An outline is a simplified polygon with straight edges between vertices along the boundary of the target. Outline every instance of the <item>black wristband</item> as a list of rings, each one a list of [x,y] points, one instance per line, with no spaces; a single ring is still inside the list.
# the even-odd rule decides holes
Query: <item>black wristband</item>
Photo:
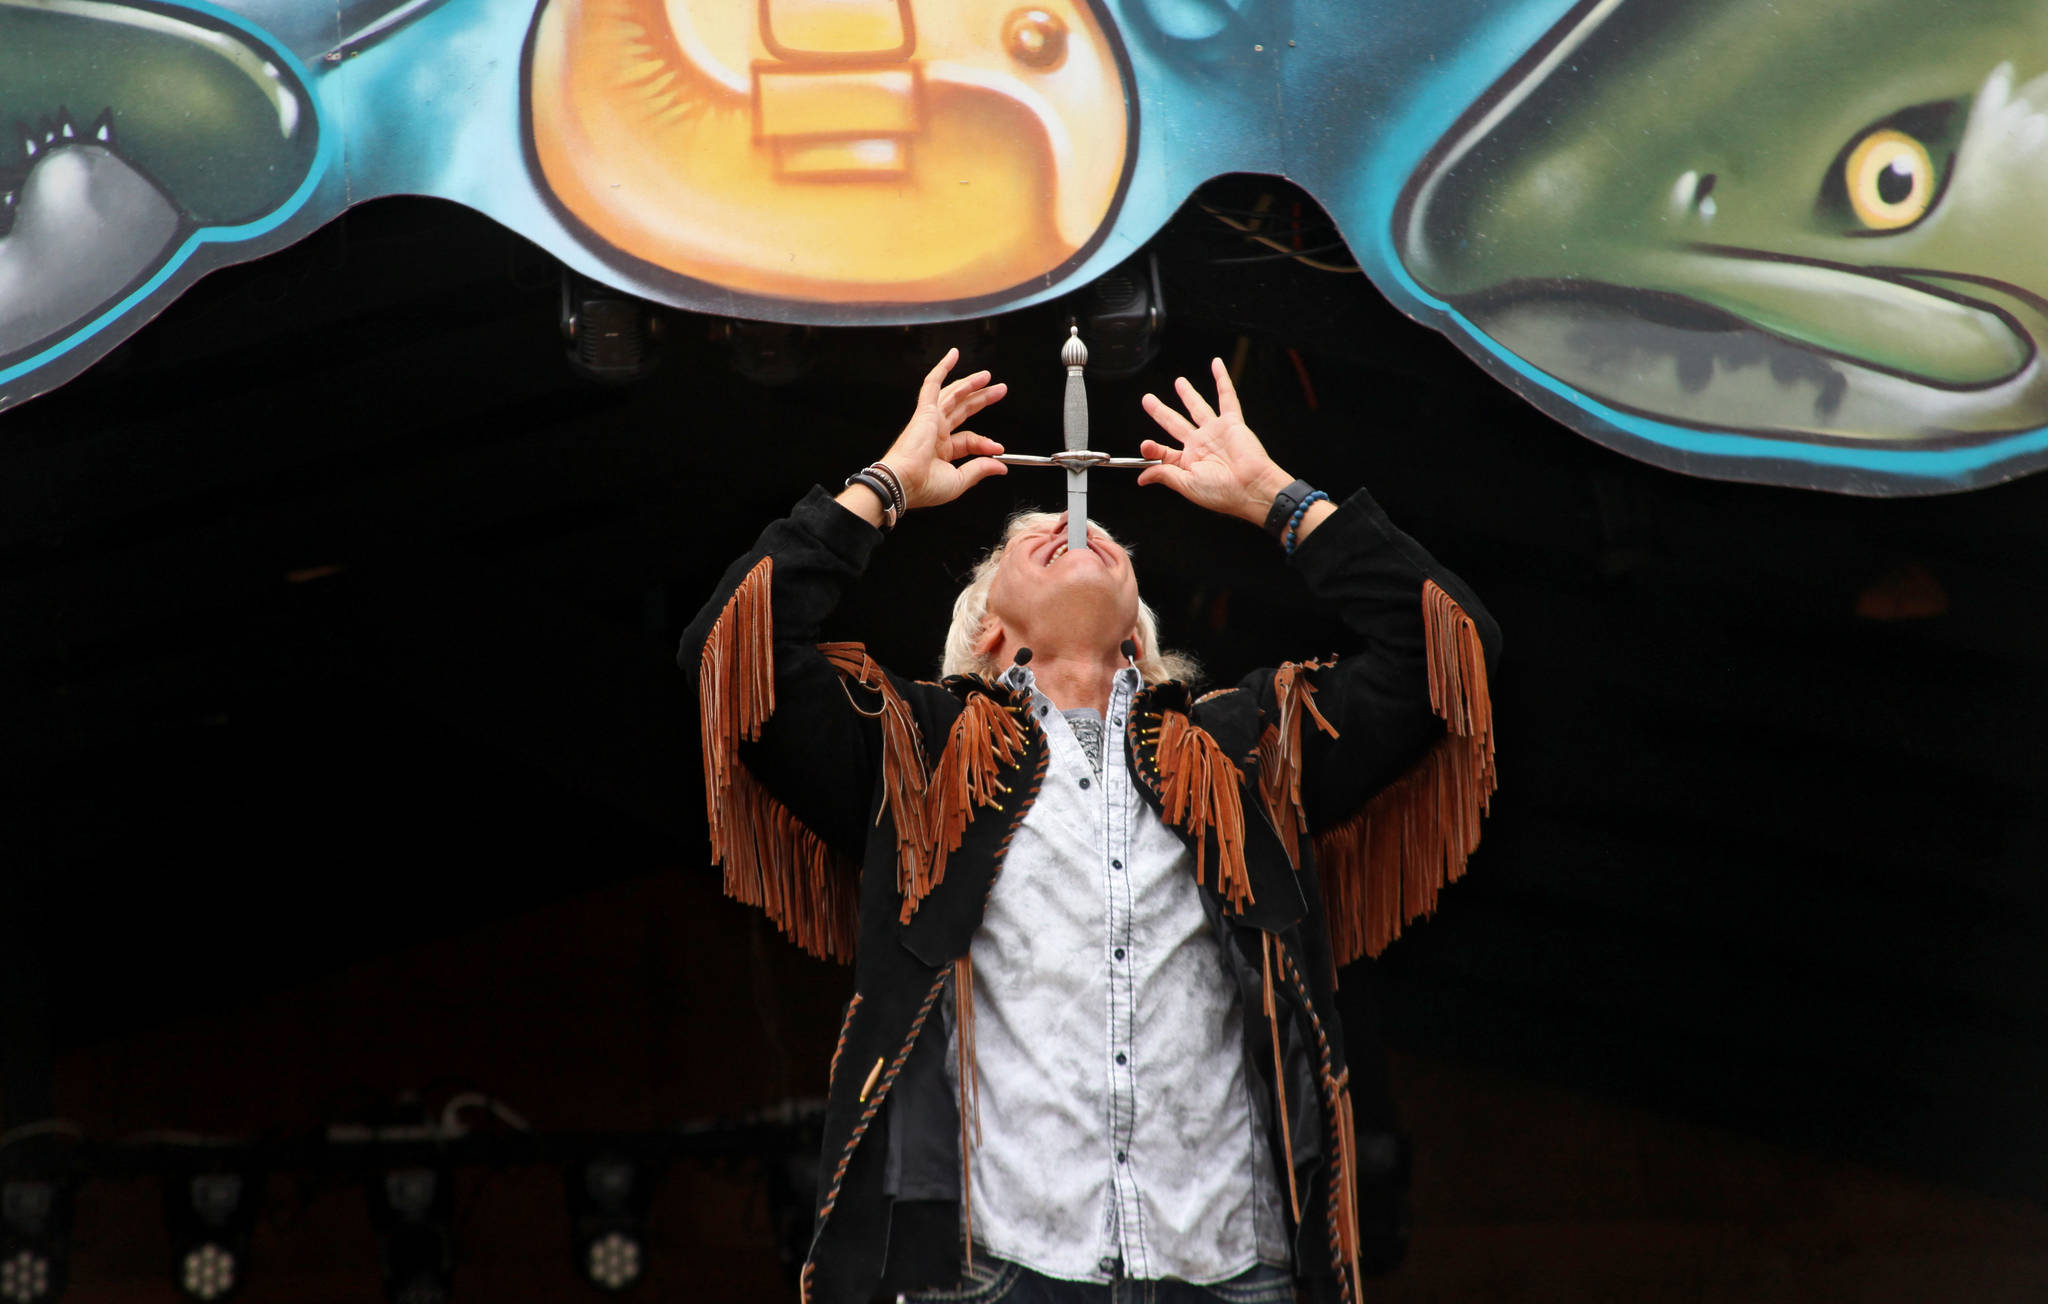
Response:
[[[884,533],[892,531],[898,515],[894,497],[889,489],[878,476],[865,469],[846,479],[844,487],[849,488],[859,485],[874,493],[881,503],[884,518],[882,528]]]
[[[1265,530],[1277,540],[1281,540],[1297,507],[1314,489],[1304,480],[1296,479],[1276,495],[1264,524]]]

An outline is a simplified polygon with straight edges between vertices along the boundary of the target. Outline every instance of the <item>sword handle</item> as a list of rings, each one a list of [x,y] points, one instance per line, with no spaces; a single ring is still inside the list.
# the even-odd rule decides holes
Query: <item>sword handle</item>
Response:
[[[1070,326],[1070,337],[1063,345],[1060,358],[1067,369],[1063,418],[1065,450],[1070,453],[1088,449],[1088,412],[1084,376],[1087,353],[1076,326]],[[1068,508],[1067,542],[1070,553],[1087,549],[1087,467],[1070,465],[1066,469]]]
[[[1060,357],[1067,370],[1063,418],[1065,448],[1071,452],[1088,449],[1089,426],[1084,374],[1088,351],[1078,335],[1078,326],[1070,326],[1070,336],[1063,346]]]

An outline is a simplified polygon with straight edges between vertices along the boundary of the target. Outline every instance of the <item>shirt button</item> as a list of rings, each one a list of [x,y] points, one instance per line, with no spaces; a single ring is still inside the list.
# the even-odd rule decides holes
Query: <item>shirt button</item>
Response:
[[[1116,948],[1113,953],[1115,959],[1120,960],[1124,959],[1125,951],[1123,948]]]
[[[1112,864],[1112,868],[1120,870],[1123,868],[1122,863],[1120,859],[1113,859]]]
[[[1126,1152],[1119,1150],[1116,1155],[1116,1159],[1119,1164],[1127,1163],[1127,1156]]]
[[[1122,1065],[1127,1063],[1127,1057],[1125,1053],[1120,1052],[1115,1055],[1116,1064]]]
[[[1083,789],[1088,789],[1091,785],[1090,778],[1084,777],[1079,780],[1079,787]]]

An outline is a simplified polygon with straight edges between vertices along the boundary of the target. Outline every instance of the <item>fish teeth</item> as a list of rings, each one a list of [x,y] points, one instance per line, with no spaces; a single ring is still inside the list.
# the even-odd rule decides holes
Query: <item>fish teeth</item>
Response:
[[[114,132],[111,108],[106,108],[95,121],[91,129],[92,136],[101,143],[112,144]]]
[[[75,138],[75,128],[74,123],[66,108],[60,107],[57,117],[56,128],[56,134],[62,138],[67,140]]]

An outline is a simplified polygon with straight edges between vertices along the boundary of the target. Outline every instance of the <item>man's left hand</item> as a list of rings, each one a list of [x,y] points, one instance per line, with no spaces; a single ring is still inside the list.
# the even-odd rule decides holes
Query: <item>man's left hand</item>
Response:
[[[1211,360],[1217,387],[1217,402],[1214,409],[1185,377],[1175,379],[1175,388],[1188,412],[1184,415],[1148,392],[1140,402],[1145,411],[1179,447],[1147,439],[1140,444],[1141,455],[1161,462],[1139,474],[1138,484],[1163,484],[1199,506],[1262,525],[1275,496],[1294,479],[1276,465],[1243,418],[1238,398],[1221,358]]]

